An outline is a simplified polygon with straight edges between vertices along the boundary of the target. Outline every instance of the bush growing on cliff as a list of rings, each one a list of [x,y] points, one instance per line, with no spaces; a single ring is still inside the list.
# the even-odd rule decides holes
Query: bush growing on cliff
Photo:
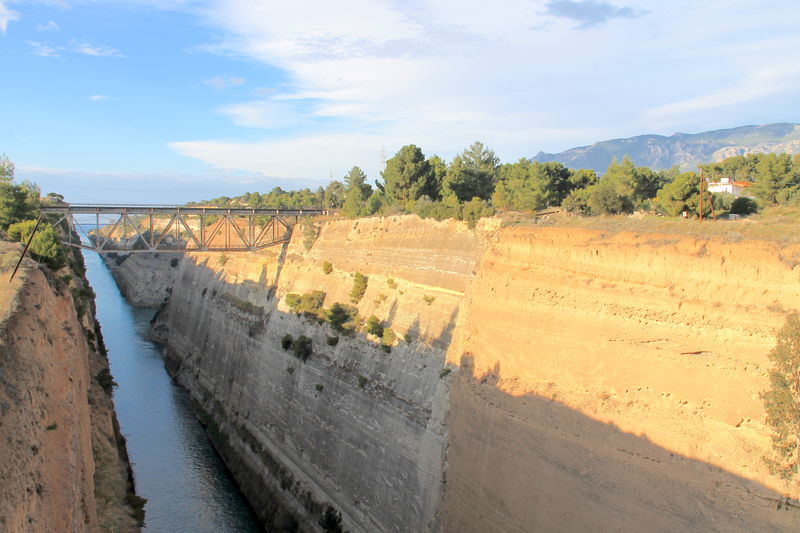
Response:
[[[337,302],[332,305],[327,314],[326,319],[336,332],[350,334],[354,328],[353,323],[356,316],[357,309],[351,306],[342,304]]]
[[[767,422],[773,429],[773,456],[765,459],[772,471],[785,479],[800,478],[800,314],[794,313],[787,317],[786,323],[778,333],[775,347],[768,355],[774,366],[770,373],[771,389],[761,394],[767,413]]]
[[[281,346],[283,350],[288,350],[293,347],[294,340],[292,336],[292,335],[287,333],[282,337],[281,342]]]
[[[63,267],[66,263],[63,251],[58,241],[55,229],[50,224],[42,223],[39,227],[29,249],[30,255],[38,261],[46,265],[52,270],[57,270]],[[27,242],[37,223],[36,219],[12,224],[8,229],[8,238],[22,242]]]
[[[315,290],[310,293],[301,294],[291,293],[286,295],[285,300],[291,311],[297,314],[302,314],[311,318],[318,318],[322,312],[322,308],[326,295],[324,291]]]
[[[323,262],[322,267],[322,271],[327,275],[331,274],[332,270],[333,270],[333,266],[331,262],[327,260]]]
[[[295,356],[305,362],[309,358],[312,353],[312,340],[308,337],[301,335],[293,342],[293,351]]]
[[[110,396],[113,391],[113,387],[117,386],[117,383],[114,381],[109,369],[107,368],[103,368],[95,375],[95,379],[102,389]]]
[[[303,247],[309,252],[319,235],[319,231],[318,227],[314,224],[310,218],[305,218],[302,223],[303,239]]]
[[[374,315],[371,315],[368,319],[366,323],[366,333],[373,335],[380,337],[383,333],[383,327],[380,320]]]
[[[318,522],[325,533],[343,533],[341,513],[329,505],[328,506]]]
[[[368,280],[367,276],[359,272],[355,272],[353,287],[350,293],[350,299],[353,304],[357,304],[363,297],[367,288]]]

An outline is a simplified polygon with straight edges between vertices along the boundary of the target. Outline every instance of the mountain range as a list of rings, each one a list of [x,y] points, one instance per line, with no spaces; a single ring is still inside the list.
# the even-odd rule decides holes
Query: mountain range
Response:
[[[683,170],[694,170],[698,164],[722,160],[728,157],[753,153],[781,152],[795,154],[800,153],[800,123],[775,123],[763,125],[749,125],[726,129],[713,130],[694,134],[678,133],[668,136],[650,134],[598,142],[588,146],[577,147],[555,154],[540,152],[532,159],[540,162],[557,161],[570,168],[582,168],[593,169],[599,173],[604,172],[614,157],[619,161],[626,155],[637,165],[654,169],[664,169],[677,165]]]

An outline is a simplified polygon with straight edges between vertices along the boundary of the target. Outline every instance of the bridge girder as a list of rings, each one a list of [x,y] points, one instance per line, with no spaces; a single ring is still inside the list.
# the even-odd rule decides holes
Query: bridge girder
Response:
[[[118,252],[126,253],[147,252],[190,252],[194,251],[237,252],[253,251],[288,242],[292,229],[300,217],[326,215],[326,210],[312,209],[231,208],[101,204],[61,204],[42,207],[42,215],[61,215],[60,221],[65,220],[70,230],[62,244],[101,253]],[[81,222],[75,216],[95,215],[93,221]],[[81,230],[85,226],[92,229],[82,231],[89,243],[80,240]]]

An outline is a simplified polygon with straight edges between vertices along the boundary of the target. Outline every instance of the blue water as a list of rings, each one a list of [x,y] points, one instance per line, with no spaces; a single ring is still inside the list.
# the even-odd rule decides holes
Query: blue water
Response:
[[[118,385],[114,392],[114,400],[122,432],[125,436],[134,473],[137,493],[148,500],[146,507],[146,531],[178,533],[256,532],[261,530],[256,519],[194,415],[187,391],[174,384],[165,369],[158,347],[147,339],[149,323],[154,311],[130,306],[121,295],[110,273],[95,253],[87,252],[85,257],[88,278],[96,294],[97,315],[108,351],[112,374]]]

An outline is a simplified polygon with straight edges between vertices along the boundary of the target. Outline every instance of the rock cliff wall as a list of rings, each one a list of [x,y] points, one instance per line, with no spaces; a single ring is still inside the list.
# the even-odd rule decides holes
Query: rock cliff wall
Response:
[[[7,532],[55,532],[138,531],[138,522],[126,500],[132,486],[124,441],[119,433],[110,393],[111,379],[99,329],[94,321],[93,301],[85,279],[64,269],[56,276],[27,259],[15,282],[3,285],[0,296],[4,317],[0,326],[0,504],[0,530]],[[9,266],[9,259],[17,260],[19,248],[0,242],[0,267]],[[5,283],[10,271],[0,268]]]
[[[265,522],[278,529],[320,530],[318,519],[329,505],[342,513],[344,526],[352,531],[530,531],[641,530],[778,531],[800,528],[796,490],[769,474],[762,461],[771,444],[759,393],[768,387],[768,353],[786,313],[800,302],[799,250],[759,241],[734,242],[669,235],[611,233],[563,228],[496,228],[488,224],[473,232],[460,223],[423,221],[413,216],[325,223],[316,241],[297,231],[289,246],[255,255],[191,254],[181,261],[172,294],[153,328],[167,344],[167,363],[198,405],[222,454]],[[374,314],[402,338],[386,353],[372,335],[336,335],[330,326],[290,313],[285,295],[325,291],[325,306],[348,302],[355,271],[369,276],[367,291],[357,308],[362,317]],[[311,338],[314,352],[305,363],[280,346],[286,334]]]

